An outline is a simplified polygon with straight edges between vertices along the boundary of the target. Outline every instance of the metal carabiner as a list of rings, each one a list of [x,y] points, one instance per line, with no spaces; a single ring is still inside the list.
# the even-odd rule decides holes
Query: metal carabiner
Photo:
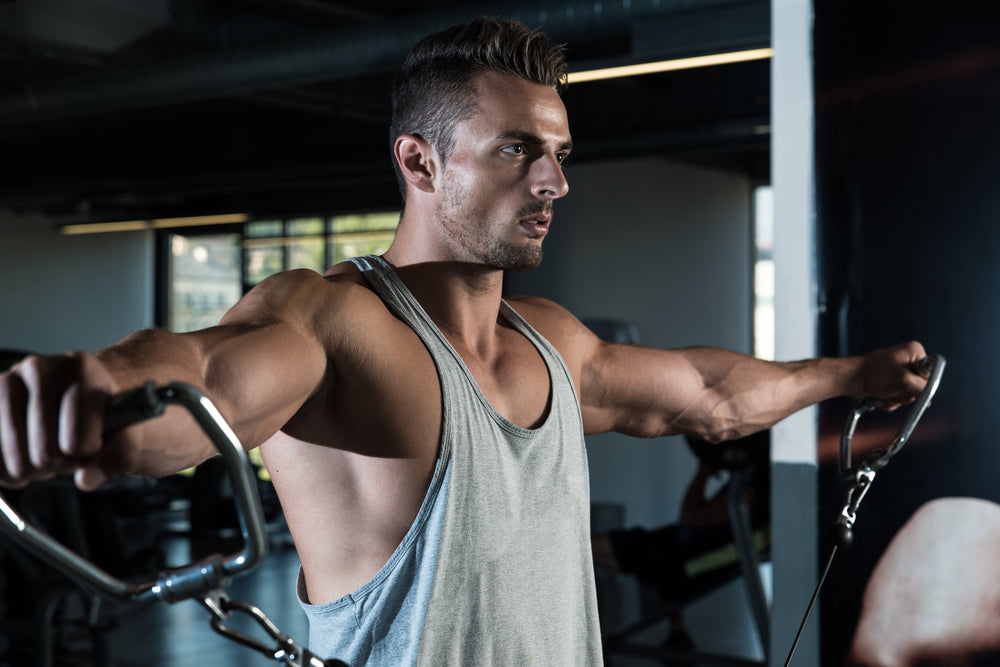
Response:
[[[840,513],[831,528],[831,533],[829,537],[835,547],[846,549],[853,543],[853,526],[857,518],[857,511],[862,501],[873,483],[876,473],[870,468],[862,466],[855,472],[855,480],[848,489],[845,497],[845,501]]]
[[[840,447],[840,473],[845,476],[854,476],[860,469],[867,468],[876,471],[884,467],[895,454],[905,445],[939,387],[946,361],[942,355],[927,356],[915,365],[914,371],[930,370],[926,386],[914,404],[896,437],[885,447],[874,450],[856,467],[852,466],[851,444],[857,424],[862,416],[876,408],[873,400],[869,398],[863,399],[857,403],[849,416],[842,432]]]

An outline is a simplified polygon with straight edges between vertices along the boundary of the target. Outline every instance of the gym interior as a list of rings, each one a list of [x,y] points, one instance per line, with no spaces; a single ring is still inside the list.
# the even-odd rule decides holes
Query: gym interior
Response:
[[[842,512],[849,484],[837,463],[842,429],[854,403],[832,400],[773,427],[764,455],[720,457],[678,437],[645,442],[614,434],[589,438],[593,532],[683,526],[687,495],[708,469],[711,480],[695,491],[727,501],[714,537],[694,546],[681,580],[651,582],[626,573],[597,572],[607,665],[657,664],[782,665],[796,641],[793,665],[842,665],[856,630],[865,589],[892,538],[923,504],[957,495],[1000,502],[993,447],[1000,429],[989,341],[1000,316],[994,291],[1000,282],[999,170],[1000,24],[986,3],[838,3],[801,0],[719,0],[491,2],[314,0],[0,0],[0,348],[4,367],[26,354],[99,349],[142,327],[189,329],[213,324],[237,298],[268,274],[288,268],[314,268],[387,247],[400,209],[387,137],[390,81],[407,50],[426,34],[475,16],[498,15],[541,29],[569,47],[570,85],[564,96],[575,146],[565,170],[571,193],[560,202],[539,270],[507,276],[506,292],[554,298],[608,339],[659,347],[714,345],[777,360],[852,355],[912,338],[949,362],[938,392],[905,449],[883,469],[859,508],[852,547],[838,553],[800,638],[795,637],[830,552],[826,529]],[[273,664],[274,657],[219,635],[195,601],[136,606],[104,599],[24,550],[6,533],[0,540],[0,665],[104,665]],[[237,552],[243,543],[232,483],[218,465],[157,480],[126,478],[88,495],[61,479],[2,494],[27,520],[120,579],[138,581],[207,554]],[[260,495],[270,552],[257,568],[234,579],[228,595],[256,604],[288,635],[304,643],[308,628],[293,594],[298,560],[265,472],[254,464],[253,489]],[[866,452],[885,445],[901,427],[902,414],[873,415],[858,426],[857,443]],[[749,507],[748,489],[766,498],[762,509]],[[253,620],[238,627],[272,641]],[[651,73],[617,69],[651,62]]]

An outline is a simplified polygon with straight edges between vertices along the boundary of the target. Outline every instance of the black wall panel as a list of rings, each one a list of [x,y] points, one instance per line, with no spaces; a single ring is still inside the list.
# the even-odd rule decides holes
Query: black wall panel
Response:
[[[878,476],[857,517],[855,546],[837,557],[822,597],[822,665],[841,665],[855,626],[863,589],[878,558],[894,534],[919,505],[935,497],[958,495],[1000,500],[1000,300],[1000,22],[992,3],[949,3],[825,2],[815,2],[815,86],[819,276],[821,308],[820,345],[823,354],[851,354],[909,339],[921,340],[929,352],[945,354],[949,363],[938,395],[906,448]],[[822,526],[831,522],[843,503],[844,486],[835,473],[835,462],[824,457],[820,475]],[[838,401],[821,409],[822,452],[831,452],[851,403]],[[858,431],[891,438],[901,422],[901,415],[863,419]]]

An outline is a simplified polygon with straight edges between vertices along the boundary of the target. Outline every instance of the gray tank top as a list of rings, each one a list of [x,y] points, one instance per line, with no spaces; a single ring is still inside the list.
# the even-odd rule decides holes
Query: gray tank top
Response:
[[[437,472],[417,520],[391,561],[423,563],[405,576],[389,577],[389,585],[407,589],[381,593],[383,598],[402,600],[397,609],[380,611],[398,615],[392,624],[400,633],[377,653],[396,656],[392,666],[415,663],[425,667],[535,665],[550,667],[602,665],[601,645],[589,531],[589,480],[580,409],[570,373],[556,350],[503,301],[500,315],[533,344],[547,365],[550,381],[550,410],[541,426],[529,430],[507,420],[487,401],[464,362],[388,264],[376,255],[352,260],[387,306],[414,330],[427,347],[437,367],[442,390],[443,420]],[[357,656],[367,664],[384,664],[369,657]],[[320,640],[312,624],[311,643]],[[350,656],[332,654],[355,665]],[[306,604],[313,625],[317,620]]]

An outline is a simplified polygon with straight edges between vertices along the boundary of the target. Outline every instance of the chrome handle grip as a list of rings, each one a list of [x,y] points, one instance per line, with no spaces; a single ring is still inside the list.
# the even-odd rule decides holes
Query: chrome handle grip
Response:
[[[905,445],[938,389],[947,362],[941,354],[927,357],[918,364],[919,369],[929,368],[929,376],[926,386],[910,410],[898,434],[887,446],[876,450],[870,454],[856,467],[852,465],[851,443],[858,423],[862,416],[876,407],[871,399],[863,399],[857,403],[849,416],[842,432],[840,446],[840,473],[846,476],[853,476],[860,467],[866,466],[873,470],[881,469]]]
[[[182,383],[172,383],[157,387],[153,382],[109,398],[106,433],[161,415],[168,404],[180,405],[189,411],[222,455],[232,482],[244,544],[241,550],[228,556],[214,555],[200,561],[161,573],[155,581],[141,584],[129,584],[109,574],[26,521],[0,495],[0,528],[19,545],[82,585],[107,598],[129,601],[164,600],[170,602],[200,596],[222,585],[230,577],[251,569],[266,557],[268,548],[267,532],[255,479],[246,453],[235,434],[209,399],[198,388]]]

